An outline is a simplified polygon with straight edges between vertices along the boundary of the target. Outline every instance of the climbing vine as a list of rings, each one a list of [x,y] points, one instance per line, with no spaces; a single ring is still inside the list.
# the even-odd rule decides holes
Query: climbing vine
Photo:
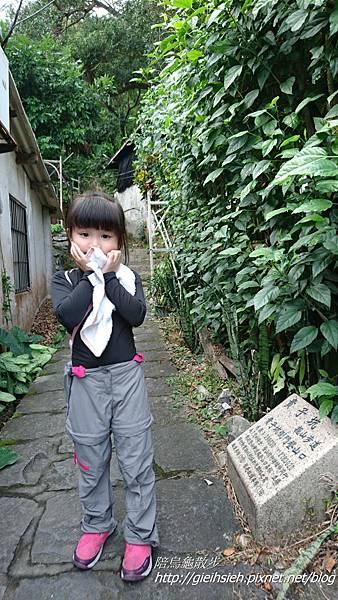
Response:
[[[154,80],[150,70],[141,74],[153,83],[143,100],[138,129],[133,138],[137,147],[139,183],[150,182],[159,197],[168,203],[166,223],[176,250],[175,258],[195,326],[200,329],[206,325],[240,365],[239,373],[246,415],[255,419],[295,390],[320,407],[320,413],[338,421],[337,356],[338,341],[337,210],[338,174],[338,39],[338,8],[332,0],[262,0],[194,2],[190,0],[172,0],[167,3],[161,27],[166,34],[153,54],[153,62],[163,68]]]
[[[2,285],[2,294],[3,298],[2,309],[2,313],[5,324],[7,329],[9,322],[13,323],[12,317],[11,306],[11,299],[10,297],[11,293],[15,291],[15,287],[12,283],[10,277],[5,269],[2,269],[1,279]]]

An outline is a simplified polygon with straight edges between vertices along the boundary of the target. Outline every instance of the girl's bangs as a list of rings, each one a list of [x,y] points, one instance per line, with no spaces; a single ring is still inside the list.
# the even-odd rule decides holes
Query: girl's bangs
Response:
[[[89,199],[85,199],[79,202],[74,206],[72,218],[73,223],[72,224],[79,228],[92,228],[110,231],[120,231],[119,216],[117,206],[109,200],[101,201],[103,199],[91,198]]]

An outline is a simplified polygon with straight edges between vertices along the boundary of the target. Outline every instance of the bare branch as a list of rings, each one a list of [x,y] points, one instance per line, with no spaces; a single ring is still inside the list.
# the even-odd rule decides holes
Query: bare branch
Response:
[[[17,20],[22,7],[23,1],[24,0],[20,0],[19,5],[15,14],[14,19],[5,38],[4,39],[1,44],[2,49],[4,50],[12,34],[17,23]]]
[[[17,24],[18,25],[19,25],[27,20],[31,19],[32,18],[47,8],[52,4],[56,1],[55,0],[51,0],[47,5],[45,5],[39,9],[35,12],[20,20]]]

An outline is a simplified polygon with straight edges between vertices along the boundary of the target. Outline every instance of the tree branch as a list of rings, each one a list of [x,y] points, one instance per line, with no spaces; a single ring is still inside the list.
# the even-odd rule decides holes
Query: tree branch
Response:
[[[24,0],[20,0],[19,5],[15,14],[14,19],[5,38],[4,39],[1,44],[2,49],[5,50],[7,44],[12,34],[17,23],[17,20],[22,7],[23,1]]]

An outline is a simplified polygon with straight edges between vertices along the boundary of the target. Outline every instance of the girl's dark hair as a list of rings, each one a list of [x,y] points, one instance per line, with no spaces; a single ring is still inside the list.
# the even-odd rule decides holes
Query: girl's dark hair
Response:
[[[129,261],[129,255],[124,212],[122,206],[113,198],[103,191],[86,191],[74,199],[68,211],[66,221],[66,227],[68,231],[69,247],[70,251],[70,237],[74,227],[95,228],[114,232],[118,239],[119,248],[124,250],[124,261],[127,265]]]

